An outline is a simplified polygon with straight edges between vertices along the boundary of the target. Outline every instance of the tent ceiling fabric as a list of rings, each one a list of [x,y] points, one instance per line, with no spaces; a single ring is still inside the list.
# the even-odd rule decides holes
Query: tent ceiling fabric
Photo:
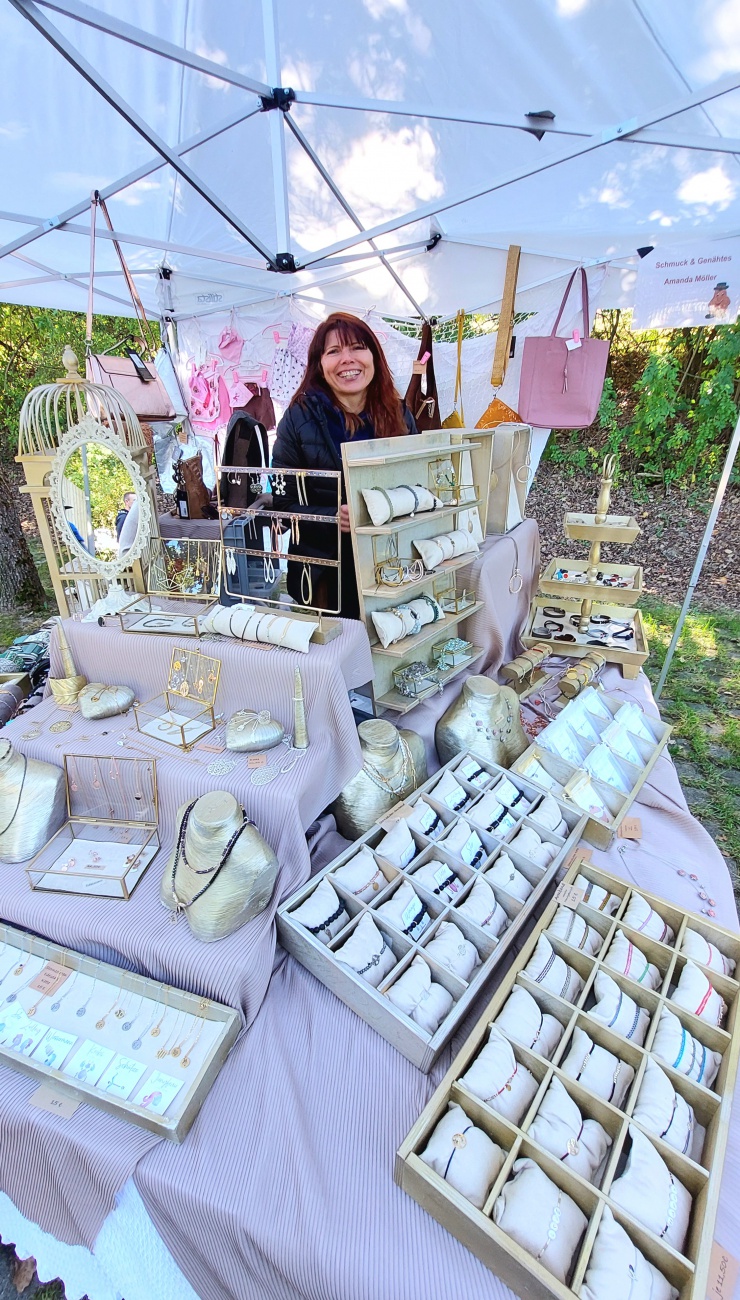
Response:
[[[608,264],[601,305],[630,305],[638,246],[736,234],[740,227],[740,6],[726,0],[535,0],[509,7],[471,0],[462,8],[437,0],[219,0],[128,0],[123,21],[119,0],[4,0],[0,7],[0,149],[2,153],[0,299],[84,310],[87,295],[89,192],[110,189],[108,208],[147,309],[185,315],[297,293],[314,302],[412,319],[418,303],[427,315],[497,307],[508,243],[523,245],[518,305],[538,309],[538,291],[581,261]],[[97,243],[96,312],[126,312],[127,294],[111,241],[102,234]],[[296,90],[288,124],[279,110],[261,112],[256,90],[277,85]],[[545,109],[555,114],[542,139],[506,123],[527,125],[526,113]],[[267,269],[267,259],[289,252],[305,270],[286,275]],[[376,239],[389,263],[374,255],[362,232],[390,223],[394,227]],[[163,261],[174,273],[164,286],[156,273]]]

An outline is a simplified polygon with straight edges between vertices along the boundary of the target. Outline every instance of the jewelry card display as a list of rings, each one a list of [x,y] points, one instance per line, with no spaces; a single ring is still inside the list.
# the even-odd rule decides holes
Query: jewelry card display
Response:
[[[633,1296],[706,1300],[716,1210],[740,1048],[735,964],[740,958],[740,937],[577,859],[444,1079],[396,1155],[395,1181],[517,1293],[538,1300]],[[618,973],[608,961],[620,934],[657,969],[656,989],[643,987],[637,962]],[[721,955],[721,968],[696,965],[686,956],[686,937],[697,933],[702,952]],[[546,939],[555,959],[540,973],[538,953]],[[662,940],[628,923],[646,914]],[[717,997],[717,1015],[707,1021],[707,985]],[[683,998],[688,974],[694,979],[693,1002]]]
[[[419,1068],[428,1073],[487,980],[506,955],[580,835],[583,817],[558,802],[557,831],[548,830],[538,815],[545,802],[531,782],[464,752],[456,757],[282,905],[277,912],[278,935],[282,946]],[[499,819],[478,810],[493,795],[506,814]]]
[[[237,1011],[57,946],[12,926],[0,925],[0,1061],[31,1074],[80,1101],[97,1105],[175,1142],[183,1141],[241,1028]]]
[[[201,738],[216,728],[214,705],[222,661],[201,654],[198,650],[179,647],[173,650],[165,692],[142,704],[133,706],[138,730],[159,740],[187,751]]]
[[[456,589],[456,573],[472,564],[485,533],[487,501],[485,487],[490,479],[491,435],[442,430],[406,437],[376,440],[369,444],[343,443],[343,458],[362,617],[366,623],[373,656],[375,702],[378,708],[389,708],[404,713],[484,653],[468,639],[469,653],[448,656],[440,679],[432,654],[432,643],[466,640],[457,626],[481,608],[471,585]],[[429,605],[429,617],[421,613],[421,601]]]
[[[513,765],[513,769],[544,789],[554,790],[560,799],[588,815],[583,837],[600,849],[608,847],[666,745],[673,729],[658,718],[644,713],[638,705],[588,686],[572,699]]]
[[[64,760],[67,806],[67,817],[62,826],[25,868],[32,889],[128,900],[159,850],[156,760],[147,758],[101,757],[66,754]]]

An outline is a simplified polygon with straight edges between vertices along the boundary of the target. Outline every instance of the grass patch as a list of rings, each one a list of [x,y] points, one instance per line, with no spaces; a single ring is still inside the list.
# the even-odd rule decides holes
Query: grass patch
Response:
[[[701,821],[708,822],[722,852],[731,859],[731,868],[740,865],[740,787],[727,778],[740,767],[740,615],[732,611],[694,611],[689,613],[659,704],[663,719],[675,728],[670,745],[675,760],[692,763],[694,771],[681,777],[691,803],[692,791],[702,791]],[[652,654],[645,668],[653,686],[657,682],[680,608],[648,597],[640,604]]]

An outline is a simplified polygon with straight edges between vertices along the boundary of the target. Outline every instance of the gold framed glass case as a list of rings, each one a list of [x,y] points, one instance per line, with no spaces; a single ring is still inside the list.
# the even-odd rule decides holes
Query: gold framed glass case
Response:
[[[214,708],[220,673],[221,661],[202,654],[198,650],[177,646],[172,652],[169,674],[165,690],[160,694],[134,708],[138,731],[162,742],[188,751],[200,739],[215,729],[216,723]]]

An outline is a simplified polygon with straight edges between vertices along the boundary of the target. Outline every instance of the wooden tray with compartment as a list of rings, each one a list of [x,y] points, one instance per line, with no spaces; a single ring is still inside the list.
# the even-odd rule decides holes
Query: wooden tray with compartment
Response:
[[[57,963],[70,973],[78,972],[96,982],[91,997],[103,993],[98,1006],[93,1000],[83,1021],[77,1018],[74,1006],[67,1005],[64,995],[66,984],[39,1004],[32,1024],[74,1035],[78,1041],[60,1061],[62,1068],[86,1038],[94,1042],[99,1035],[96,1015],[109,1022],[106,1032],[114,1035],[114,1053],[130,1056],[137,1032],[121,1033],[122,1021],[109,1013],[116,994],[132,994],[124,1005],[134,1011],[146,998],[161,1007],[164,1014],[158,1038],[141,1031],[152,1028],[144,1021],[137,1029],[142,1041],[141,1058],[148,1067],[131,1090],[132,1097],[153,1071],[170,1075],[185,1083],[162,1115],[144,1106],[100,1090],[92,1085],[0,1043],[0,1061],[37,1079],[55,1091],[98,1107],[176,1143],[183,1142],[242,1027],[239,1014],[231,1008],[55,944],[23,930],[0,922],[0,938],[9,949],[16,948],[47,963]],[[160,1061],[155,1050],[167,1044],[172,1026],[166,1022],[170,1012],[177,1027],[177,1016],[192,1015],[199,1022],[208,1030],[199,1051],[198,1044],[182,1049],[173,1060]],[[191,1051],[192,1065],[187,1075],[182,1071],[183,1051]],[[23,1006],[29,995],[27,989],[23,1004],[18,995],[12,1006]],[[56,998],[62,1004],[55,1013],[49,1008]],[[29,1000],[39,1002],[39,993],[32,993]],[[22,992],[26,976],[24,972],[18,994]],[[42,1037],[36,1047],[44,1046]]]
[[[623,588],[606,585],[602,582],[593,583],[558,580],[554,575],[559,570],[586,573],[589,566],[586,558],[572,559],[565,557],[556,557],[549,562],[539,581],[539,591],[554,597],[589,599],[600,601],[607,599],[613,603],[631,606],[637,603],[643,594],[643,569],[639,566],[615,564],[600,561],[600,569],[634,582],[632,587]]]
[[[485,538],[493,442],[492,431],[440,429],[419,435],[343,445],[343,459],[361,612],[371,644],[374,674],[373,691],[376,707],[406,713],[427,696],[405,697],[394,688],[393,671],[401,665],[420,660],[431,665],[431,645],[442,638],[465,637],[464,622],[483,607],[479,600],[458,613],[447,612],[443,620],[424,625],[420,632],[383,649],[370,615],[424,594],[432,596],[434,584],[442,574],[465,570],[474,562],[477,552],[467,553],[441,563],[436,569],[402,585],[377,584],[375,572],[376,560],[385,556],[389,543],[395,545],[400,559],[410,562],[419,558],[411,542],[452,532],[464,525],[466,513],[476,509]],[[456,501],[438,509],[400,517],[382,525],[373,525],[361,492],[377,487],[387,491],[406,482],[432,488],[431,471],[434,461],[451,459],[457,478]],[[469,668],[484,651],[477,646],[471,656],[439,678],[444,683]]]
[[[580,657],[596,649],[610,662],[619,664],[626,679],[635,679],[649,655],[648,643],[639,609],[626,611],[621,606],[604,603],[594,604],[592,614],[605,615],[622,624],[627,617],[633,620],[635,633],[634,648],[630,649],[619,644],[610,646],[605,643],[589,646],[587,635],[579,633],[569,621],[570,617],[580,614],[581,601],[563,597],[558,599],[555,606],[564,610],[563,631],[577,636],[575,641],[557,641],[552,637],[552,651],[571,657]],[[528,649],[537,644],[550,644],[549,638],[541,634],[536,635],[533,629],[541,628],[546,617],[542,610],[553,606],[553,597],[537,595],[532,602],[524,631],[521,640]]]
[[[592,778],[595,789],[606,804],[611,814],[608,823],[589,815],[583,830],[583,837],[596,847],[604,850],[610,846],[623,819],[629,811],[660,756],[664,751],[673,728],[645,712],[642,719],[654,736],[653,745],[632,734],[632,738],[644,761],[642,768],[616,756],[621,770],[633,782],[628,795],[602,781]],[[539,784],[527,771],[534,759],[558,785],[551,790],[559,799],[571,804],[579,813],[588,811],[570,797],[574,785],[584,773],[583,769],[547,749],[541,742],[546,727],[538,739],[512,764],[512,769]],[[600,691],[599,697],[614,717],[625,701]],[[596,715],[589,715],[596,730],[602,730],[602,725]],[[593,748],[586,739],[581,738],[584,748]],[[558,717],[567,716],[567,706]]]
[[[631,545],[637,538],[641,531],[637,519],[632,516],[607,515],[601,522],[597,522],[595,514],[575,512],[566,512],[564,519],[563,530],[567,539]]]
[[[679,1300],[705,1300],[718,1200],[740,1049],[738,1014],[739,983],[708,968],[702,968],[729,1007],[723,1028],[715,1028],[668,1000],[685,960],[679,951],[687,927],[699,933],[733,961],[740,963],[740,936],[673,905],[583,861],[577,855],[564,880],[572,884],[580,873],[622,900],[613,918],[580,902],[575,910],[604,937],[600,952],[593,958],[555,938],[552,946],[586,981],[574,1004],[544,990],[522,973],[540,938],[556,914],[557,901],[550,904],[439,1087],[396,1154],[395,1181],[519,1295],[531,1300],[576,1300],[581,1290],[601,1217],[607,1205],[636,1246],[679,1292]],[[468,1091],[461,1080],[516,983],[526,988],[542,1010],[558,1018],[565,1031],[550,1059],[512,1043],[516,1059],[534,1074],[540,1088],[519,1125],[511,1123]],[[698,1160],[691,1160],[631,1119],[652,1046],[661,1009],[666,1005],[694,1037],[723,1057],[711,1089],[689,1079],[655,1056],[676,1091],[694,1108],[697,1122],[707,1129]],[[517,1157],[530,1156],[565,1195],[571,1196],[587,1217],[588,1227],[576,1250],[567,1286],[494,1223],[491,1211]],[[589,1017],[595,978],[633,892],[639,892],[676,933],[672,946],[621,926],[661,972],[663,982],[655,992],[604,967],[624,993],[650,1012],[651,1022],[642,1047]],[[681,1253],[665,1243],[612,1200],[608,1191],[624,1165],[630,1121],[648,1137],[672,1173],[689,1190],[693,1202],[687,1237]],[[445,1181],[420,1156],[450,1101],[458,1103],[472,1121],[504,1149],[507,1158],[480,1211]],[[584,1116],[598,1120],[613,1141],[603,1171],[594,1186],[544,1150],[528,1132],[551,1078],[559,1079]],[[620,1110],[562,1072],[559,1063],[566,1057],[575,1027],[634,1067],[636,1073]]]
[[[457,769],[471,755],[459,754],[424,783],[412,796],[316,875],[277,909],[277,927],[280,944],[335,994],[423,1072],[429,1071],[493,971],[499,966],[581,836],[584,817],[566,804],[559,805],[569,833],[565,839],[536,826],[539,837],[557,845],[558,852],[549,867],[543,869],[508,845],[526,817],[522,818],[503,840],[474,825],[463,811],[457,815],[435,799],[434,788],[444,771],[452,771],[470,797],[470,805],[507,775],[528,801],[530,812],[542,797],[540,789],[522,777],[474,756],[476,763],[490,773],[491,779],[482,790],[457,775]],[[443,920],[452,920],[477,949],[481,960],[468,984],[428,958],[434,980],[447,987],[455,1000],[449,1013],[431,1036],[392,1004],[384,994],[428,943]],[[431,926],[414,942],[381,918],[376,920],[398,960],[377,990],[336,959],[334,951],[342,946],[362,915],[386,901],[404,879],[409,880],[432,918]],[[374,851],[392,817],[406,815],[421,796],[425,798],[445,823],[445,831],[437,840],[411,831],[419,851],[405,868],[399,870],[380,855],[374,854],[387,882],[369,904],[359,902],[332,874],[366,845]],[[493,891],[511,921],[497,941],[457,911],[476,879],[488,870],[504,848],[534,889],[524,904],[494,884]],[[350,923],[325,945],[291,915],[327,877],[350,913]],[[445,904],[414,881],[414,871],[431,857],[439,857],[453,869],[463,883],[464,889],[453,904]],[[475,869],[445,850],[445,836],[458,820],[466,821],[480,836],[486,855]]]

